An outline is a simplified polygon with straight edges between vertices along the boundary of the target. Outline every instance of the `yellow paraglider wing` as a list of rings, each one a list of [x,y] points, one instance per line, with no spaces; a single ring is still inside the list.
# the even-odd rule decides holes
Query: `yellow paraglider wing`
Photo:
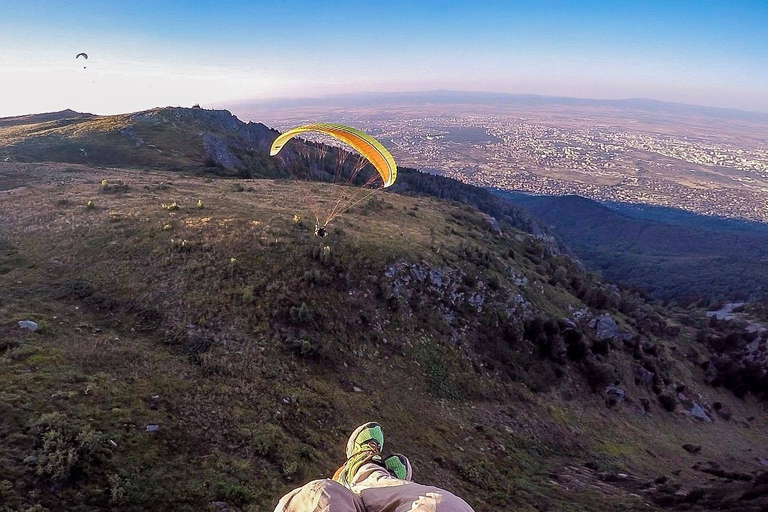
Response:
[[[289,140],[300,133],[312,131],[319,132],[329,135],[343,142],[356,150],[372,164],[381,177],[385,188],[391,186],[395,181],[397,174],[397,167],[394,159],[387,149],[371,136],[357,129],[342,125],[327,123],[315,123],[294,128],[280,135],[273,143],[270,150],[270,156],[276,156]]]

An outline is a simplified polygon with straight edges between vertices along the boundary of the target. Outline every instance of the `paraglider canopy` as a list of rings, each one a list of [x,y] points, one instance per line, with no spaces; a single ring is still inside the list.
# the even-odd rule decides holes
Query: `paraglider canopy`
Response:
[[[83,57],[87,60],[88,59],[88,55],[85,53],[81,53],[83,52],[76,54],[76,60],[82,56]],[[85,65],[83,68],[83,69],[87,69]]]
[[[386,148],[374,138],[367,134],[354,128],[338,124],[326,123],[315,123],[294,128],[280,135],[273,143],[270,150],[270,157],[278,154],[288,140],[303,132],[320,132],[331,136],[347,144],[358,152],[373,165],[381,177],[384,188],[391,186],[395,181],[397,174],[397,167],[393,157]]]

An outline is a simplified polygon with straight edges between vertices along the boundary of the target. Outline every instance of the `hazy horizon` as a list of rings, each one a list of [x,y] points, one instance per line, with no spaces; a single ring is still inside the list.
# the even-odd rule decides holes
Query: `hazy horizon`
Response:
[[[70,109],[101,114],[128,112],[166,105],[219,104],[226,102],[320,97],[346,93],[413,92],[447,90],[614,100],[635,98],[768,113],[768,4],[754,0],[723,3],[688,0],[677,2],[487,2],[480,8],[468,1],[382,2],[314,2],[291,0],[282,3],[240,0],[223,3],[181,0],[120,2],[86,0],[71,8],[51,0],[8,0],[0,5],[0,76],[6,93],[0,99],[0,117]],[[79,52],[88,53],[88,60],[74,58]]]

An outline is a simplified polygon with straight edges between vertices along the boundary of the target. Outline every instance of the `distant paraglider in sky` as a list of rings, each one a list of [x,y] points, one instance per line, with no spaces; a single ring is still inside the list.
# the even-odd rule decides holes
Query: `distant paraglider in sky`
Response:
[[[86,60],[88,59],[88,55],[85,53],[81,53],[83,52],[76,54],[76,59],[82,57]],[[86,66],[84,66],[83,69],[86,69]]]
[[[300,140],[291,143],[292,148],[297,154],[298,158],[280,157],[295,179],[305,182],[304,192],[305,200],[315,216],[315,234],[323,238],[327,233],[326,227],[331,220],[372,195],[376,190],[394,185],[397,174],[397,167],[393,157],[381,143],[366,133],[351,127],[338,124],[324,123],[314,123],[291,129],[277,137],[271,146],[270,155],[276,157],[293,138],[306,132],[316,132],[346,146],[329,152],[331,145],[323,143],[310,143]],[[328,201],[321,198],[320,190],[314,185],[322,180],[338,186],[331,193],[332,199]],[[349,157],[356,161],[348,162]],[[327,158],[334,154],[335,158]]]

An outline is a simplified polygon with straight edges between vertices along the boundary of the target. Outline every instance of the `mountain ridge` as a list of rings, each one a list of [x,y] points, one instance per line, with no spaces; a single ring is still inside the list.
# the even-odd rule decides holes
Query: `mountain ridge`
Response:
[[[716,117],[768,122],[768,112],[743,110],[731,108],[706,106],[642,98],[610,99],[575,98],[571,97],[474,91],[434,90],[410,92],[372,92],[352,93],[302,98],[279,98],[259,100],[238,100],[215,103],[223,107],[238,108],[261,105],[285,108],[289,107],[293,108],[305,106],[352,106],[379,105],[393,103],[472,103],[503,104],[525,106],[559,105],[603,106],[652,111],[658,111],[682,113],[695,113]]]

